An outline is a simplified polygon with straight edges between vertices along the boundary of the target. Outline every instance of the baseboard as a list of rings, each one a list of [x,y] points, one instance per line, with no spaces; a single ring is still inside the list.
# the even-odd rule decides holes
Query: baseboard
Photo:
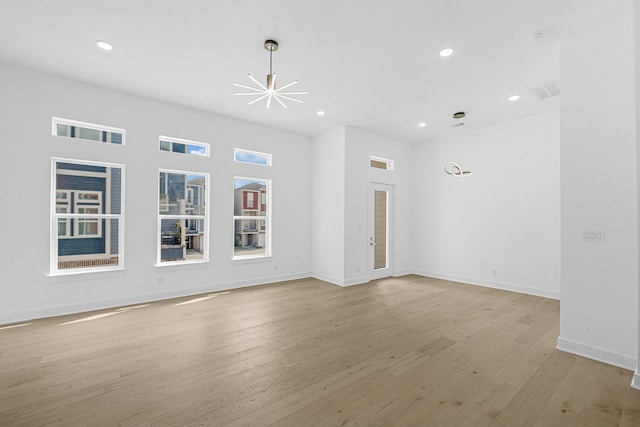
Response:
[[[600,348],[576,342],[558,336],[557,343],[557,349],[591,359],[630,370],[634,370],[636,366],[636,360],[632,357],[616,353]],[[640,388],[640,379],[639,375],[635,374],[633,381],[639,384],[636,388]]]
[[[344,287],[357,285],[367,283],[371,280],[365,277],[360,277],[362,278],[356,278],[345,280],[343,285]]]
[[[394,272],[393,277],[398,277],[414,274],[416,273],[412,270],[402,270]]]
[[[278,282],[301,279],[310,277],[309,272],[285,275],[275,276],[258,280],[246,280],[233,282],[215,283],[211,285],[152,293],[78,304],[50,307],[34,310],[0,314],[0,325],[19,323],[32,320],[66,315],[113,308],[129,305],[153,302],[168,299],[241,288],[251,286],[265,285]]]
[[[560,300],[560,292],[555,292],[533,288],[525,287],[517,285],[499,282],[462,276],[452,275],[443,273],[421,270],[414,270],[413,273],[418,275],[452,281],[475,285],[525,294]]]
[[[343,287],[351,286],[365,283],[369,282],[369,278],[356,278],[352,279],[344,280],[323,275],[323,274],[314,273],[310,277],[332,284]]]
[[[311,277],[328,283],[339,286],[344,286],[344,281],[341,279],[336,278],[317,273],[314,273],[309,276]]]

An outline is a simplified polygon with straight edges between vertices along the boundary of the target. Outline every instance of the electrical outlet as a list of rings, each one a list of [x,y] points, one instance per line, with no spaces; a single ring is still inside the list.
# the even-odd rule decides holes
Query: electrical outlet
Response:
[[[585,242],[601,242],[599,243],[605,242],[605,231],[601,230],[584,230],[582,233],[582,240]]]

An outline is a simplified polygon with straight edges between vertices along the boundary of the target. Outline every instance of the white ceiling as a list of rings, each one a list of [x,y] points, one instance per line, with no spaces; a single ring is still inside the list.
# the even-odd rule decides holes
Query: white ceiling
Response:
[[[314,136],[344,124],[412,143],[451,133],[452,112],[466,110],[469,129],[558,108],[558,97],[539,101],[526,90],[530,86],[559,78],[559,39],[634,7],[633,0],[274,0],[219,1],[215,0],[0,0],[0,61],[45,71],[202,110]],[[289,102],[287,111],[275,102],[268,111],[263,103],[248,105],[248,98],[235,96],[233,82],[249,84],[248,73],[263,81],[268,71],[268,53],[262,46],[266,38],[278,40],[280,47],[273,57],[273,68],[281,85],[298,78],[298,89],[310,91],[302,105]],[[114,50],[107,53],[97,48],[94,40],[106,40],[114,45]],[[546,35],[539,43],[530,43],[527,35],[540,31]],[[437,53],[446,46],[456,49],[450,58],[442,58]],[[523,97],[515,103],[506,99],[515,92]],[[328,113],[322,119],[315,114],[320,108]],[[421,120],[430,123],[425,129],[417,126]]]

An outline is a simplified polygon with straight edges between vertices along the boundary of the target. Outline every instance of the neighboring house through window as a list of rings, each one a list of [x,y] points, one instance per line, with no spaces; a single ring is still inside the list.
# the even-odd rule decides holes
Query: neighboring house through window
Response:
[[[74,272],[88,272],[123,267],[122,253],[123,245],[123,165],[77,160],[71,160],[54,158],[52,162],[53,175],[52,216],[52,239],[51,274],[62,274]]]
[[[159,170],[159,204],[158,227],[159,232],[158,245],[158,265],[170,265],[178,263],[208,262],[208,219],[207,194],[209,175],[204,173],[198,173],[168,170]]]
[[[234,181],[234,259],[271,256],[270,214],[270,194],[271,180],[236,177]]]

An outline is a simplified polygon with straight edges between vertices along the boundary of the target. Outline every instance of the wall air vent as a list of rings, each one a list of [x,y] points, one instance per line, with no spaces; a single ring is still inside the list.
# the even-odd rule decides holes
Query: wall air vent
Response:
[[[542,100],[560,95],[560,86],[558,80],[556,80],[536,85],[531,87],[527,89],[540,100]]]

